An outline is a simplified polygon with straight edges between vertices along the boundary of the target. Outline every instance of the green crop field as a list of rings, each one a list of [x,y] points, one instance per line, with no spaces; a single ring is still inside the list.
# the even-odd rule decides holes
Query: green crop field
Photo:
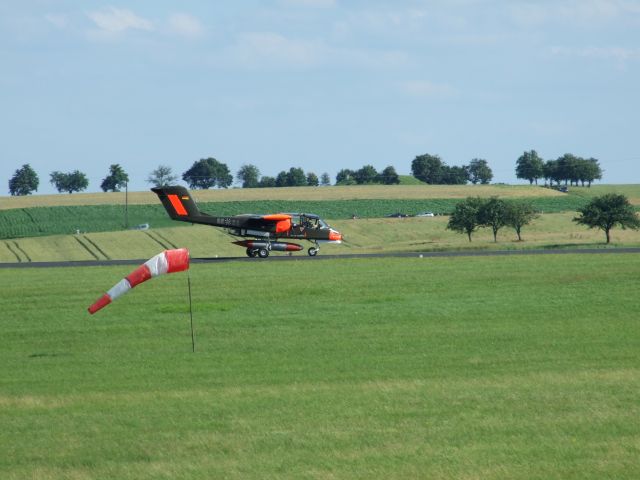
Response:
[[[1,479],[316,478],[558,479],[640,479],[640,330],[638,301],[640,256],[632,254],[568,255],[471,258],[334,260],[298,262],[251,262],[193,265],[191,272],[197,352],[191,353],[186,272],[151,280],[91,317],[85,309],[106,289],[131,271],[131,267],[0,270],[2,325],[0,340],[0,473]]]
[[[74,233],[78,231],[83,232],[98,232],[124,230],[126,221],[130,225],[149,224],[155,228],[187,224],[177,224],[170,219],[161,204],[153,205],[130,205],[126,217],[123,205],[60,206],[56,207],[38,207],[23,209],[0,210],[0,239],[4,239]],[[431,211],[437,214],[449,214],[461,199],[449,198],[419,199],[368,199],[309,201],[250,201],[207,203],[199,204],[200,209],[204,212],[222,216],[228,216],[249,213],[263,214],[277,212],[313,212],[328,220],[348,219],[355,215],[362,218],[378,218],[397,212],[413,215],[425,211]],[[559,197],[535,197],[530,199],[535,208],[539,211],[550,213],[575,210],[586,203],[586,199],[575,196],[563,196]]]

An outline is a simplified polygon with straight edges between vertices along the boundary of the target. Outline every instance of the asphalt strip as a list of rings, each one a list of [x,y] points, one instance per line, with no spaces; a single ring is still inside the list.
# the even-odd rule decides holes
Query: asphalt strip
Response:
[[[243,257],[197,257],[191,258],[191,263],[200,264],[223,262],[253,262],[276,261],[314,261],[326,259],[356,259],[379,258],[411,258],[464,257],[505,256],[520,255],[549,255],[572,254],[640,254],[640,248],[573,248],[571,249],[543,249],[521,250],[489,250],[467,251],[421,252],[412,252],[357,254],[325,255],[319,255],[315,257],[303,256],[272,256],[266,259]],[[77,267],[112,266],[123,265],[139,265],[148,259],[125,259],[121,260],[102,260],[55,262],[22,262],[0,263],[0,269],[17,268],[44,268]]]

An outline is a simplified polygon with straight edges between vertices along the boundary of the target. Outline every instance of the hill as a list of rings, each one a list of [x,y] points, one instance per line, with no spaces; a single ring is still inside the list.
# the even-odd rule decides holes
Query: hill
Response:
[[[318,213],[346,235],[347,243],[339,248],[331,246],[322,251],[334,253],[355,253],[397,251],[424,251],[478,248],[520,249],[583,245],[589,246],[600,245],[602,241],[600,232],[579,226],[571,221],[576,209],[594,195],[611,191],[624,192],[638,205],[640,197],[638,186],[601,186],[590,189],[572,189],[568,195],[546,188],[523,186],[514,187],[500,186],[465,187],[423,186],[355,186],[343,187],[202,191],[196,192],[202,211],[226,215],[288,211],[308,211]],[[128,225],[148,224],[151,229],[140,231],[127,229],[124,204],[100,204],[122,198],[123,194],[59,195],[10,199],[16,205],[19,201],[41,199],[46,206],[0,210],[0,262],[144,258],[157,253],[158,249],[185,246],[191,249],[195,256],[242,256],[244,251],[229,243],[230,237],[222,230],[171,221],[152,192],[138,192],[129,196],[137,202],[128,206]],[[465,237],[446,230],[447,218],[443,216],[427,219],[385,219],[385,215],[399,211],[410,215],[427,210],[440,214],[448,214],[459,200],[473,194],[528,199],[544,214],[523,232],[526,242],[518,243],[509,229],[501,230],[498,243],[493,243],[489,233],[482,230],[474,236],[474,242],[470,244]],[[638,232],[615,230],[614,238],[615,245],[638,245]],[[279,199],[233,201],[241,194],[249,196],[283,197]],[[285,200],[296,194],[300,199],[305,193],[317,199]],[[56,205],[61,199],[70,205]],[[350,220],[355,213],[358,221]],[[384,198],[393,195],[400,198]],[[379,198],[358,198],[367,196]]]

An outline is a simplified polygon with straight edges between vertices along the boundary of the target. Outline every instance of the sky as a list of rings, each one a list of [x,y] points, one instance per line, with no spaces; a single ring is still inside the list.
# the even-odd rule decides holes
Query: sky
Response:
[[[235,172],[244,164],[255,164],[264,176],[294,167],[334,177],[341,168],[357,169],[368,163],[380,170],[392,164],[400,174],[410,174],[411,160],[424,153],[438,155],[449,165],[464,165],[474,158],[485,158],[494,172],[494,182],[523,183],[515,177],[515,161],[526,150],[534,149],[545,159],[554,159],[566,153],[598,158],[604,171],[603,183],[640,183],[640,0],[485,0],[344,0],[134,1],[0,0],[0,195],[8,195],[8,181],[22,164],[29,163],[40,176],[39,194],[56,193],[48,178],[51,171],[84,171],[89,179],[89,191],[97,191],[111,164],[120,164],[130,176],[129,190],[146,190],[149,173],[160,165],[169,165],[179,176],[200,158],[214,157]]]

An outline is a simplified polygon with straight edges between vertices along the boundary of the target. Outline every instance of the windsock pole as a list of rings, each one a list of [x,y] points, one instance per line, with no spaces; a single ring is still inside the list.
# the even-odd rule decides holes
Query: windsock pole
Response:
[[[192,348],[192,352],[195,353],[195,340],[193,324],[192,300],[191,287],[190,272],[188,275],[188,290],[189,304],[190,322],[191,328]]]

